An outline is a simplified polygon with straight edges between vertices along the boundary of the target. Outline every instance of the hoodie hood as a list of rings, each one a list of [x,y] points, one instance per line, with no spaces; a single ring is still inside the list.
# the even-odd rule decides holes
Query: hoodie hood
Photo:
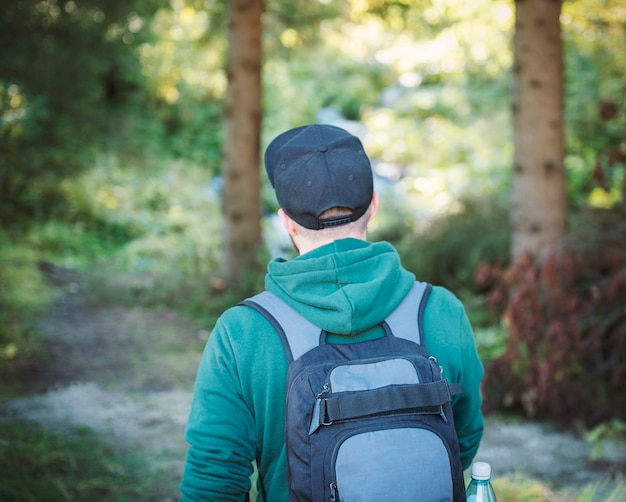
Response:
[[[291,260],[276,258],[269,263],[265,283],[266,289],[275,294],[314,324],[330,333],[347,336],[360,334],[378,324],[389,315],[408,293],[415,280],[414,275],[403,268],[396,250],[388,242],[370,243],[356,239],[343,239],[332,242]]]

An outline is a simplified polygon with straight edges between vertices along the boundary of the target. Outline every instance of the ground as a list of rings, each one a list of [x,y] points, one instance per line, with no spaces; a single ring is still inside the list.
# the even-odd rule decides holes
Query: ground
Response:
[[[183,433],[190,405],[194,375],[208,333],[193,322],[171,311],[131,307],[89,304],[81,293],[81,286],[71,280],[59,285],[64,294],[54,308],[39,320],[39,326],[47,334],[49,358],[29,380],[27,396],[0,404],[0,420],[18,416],[34,420],[47,427],[68,430],[73,426],[88,426],[116,446],[142,450],[153,467],[161,472],[171,488],[173,500],[178,496],[177,488],[183,468],[186,448]],[[489,417],[477,460],[490,462],[495,477],[517,473],[552,481],[561,486],[573,486],[609,479],[623,480],[626,472],[626,444],[607,443],[596,460],[591,461],[592,445],[577,435],[559,430],[551,424]]]

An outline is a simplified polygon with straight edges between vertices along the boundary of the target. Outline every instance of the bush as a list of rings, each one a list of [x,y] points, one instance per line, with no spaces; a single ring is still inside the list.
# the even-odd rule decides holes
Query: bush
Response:
[[[0,245],[0,367],[5,362],[29,351],[30,342],[36,334],[36,330],[32,321],[34,315],[41,312],[53,298],[52,292],[45,283],[37,265],[36,254],[31,250],[25,247],[17,246]],[[0,238],[4,237],[0,232]]]
[[[475,291],[474,273],[482,263],[487,262],[506,266],[508,262],[509,234],[507,209],[496,200],[481,200],[476,199],[462,201],[463,211],[442,216],[434,220],[426,231],[421,233],[415,232],[409,234],[398,243],[398,250],[407,269],[415,273],[418,279],[447,287],[456,292]]]
[[[37,365],[44,349],[42,332],[37,327],[35,319],[54,300],[54,293],[45,282],[38,265],[37,253],[29,247],[22,245],[15,245],[7,234],[0,230],[0,383],[0,399],[13,396],[20,389],[22,382],[20,375],[29,371],[33,366]]]
[[[479,275],[482,282],[489,281],[493,284],[489,296],[490,307],[501,311],[510,331],[507,348],[503,355],[486,365],[485,396],[487,409],[515,409],[533,417],[550,417],[564,421],[585,420],[589,426],[613,417],[624,419],[626,407],[626,311],[623,304],[626,293],[626,251],[623,245],[623,237],[626,225],[612,224],[610,232],[602,235],[581,234],[565,241],[544,256],[534,258],[528,255],[522,256],[509,269],[499,272],[484,266]]]

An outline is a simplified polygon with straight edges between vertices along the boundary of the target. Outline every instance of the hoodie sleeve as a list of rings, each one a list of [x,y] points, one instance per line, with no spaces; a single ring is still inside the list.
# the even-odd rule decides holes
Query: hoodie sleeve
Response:
[[[464,392],[453,401],[452,406],[457,434],[459,441],[462,465],[465,470],[470,466],[478,450],[484,429],[483,416],[481,411],[482,399],[480,389],[483,373],[483,366],[478,356],[471,327],[464,310],[459,321],[461,369],[458,380]]]
[[[454,398],[452,404],[455,426],[458,437],[463,468],[467,470],[476,454],[483,434],[484,424],[481,410],[482,400],[480,387],[483,376],[483,365],[478,355],[471,326],[462,303],[449,291],[440,287],[434,287],[425,312],[424,329],[425,345],[430,354],[434,355],[443,369],[443,377],[452,382],[461,384],[463,394]]]
[[[214,500],[229,501],[245,501],[251,485],[250,479],[253,469],[251,461],[255,458],[254,423],[251,410],[246,406],[228,329],[219,320],[206,345],[198,370],[191,409],[186,430],[186,437],[189,447],[181,487],[182,501]]]

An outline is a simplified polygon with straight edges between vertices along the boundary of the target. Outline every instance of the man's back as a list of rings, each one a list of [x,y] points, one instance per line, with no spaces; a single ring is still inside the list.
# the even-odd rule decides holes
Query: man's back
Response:
[[[217,500],[237,500],[247,490],[252,460],[256,459],[260,474],[259,500],[282,501],[288,499],[284,442],[286,359],[280,338],[269,322],[261,315],[244,307],[233,307],[222,316],[210,338],[199,370],[193,406],[188,425],[187,438],[191,446],[181,490],[189,500],[203,496]],[[293,260],[275,260],[270,263],[265,287],[283,299],[313,323],[333,334],[327,341],[334,343],[347,343],[379,337],[383,334],[376,326],[400,303],[414,283],[414,276],[402,268],[397,252],[387,243],[370,244],[356,239],[345,239],[324,246]],[[464,467],[468,466],[478,447],[483,428],[478,387],[482,374],[482,366],[476,354],[472,333],[461,303],[449,291],[434,287],[424,315],[425,346],[443,368],[444,377],[461,385],[467,392],[452,403]]]

